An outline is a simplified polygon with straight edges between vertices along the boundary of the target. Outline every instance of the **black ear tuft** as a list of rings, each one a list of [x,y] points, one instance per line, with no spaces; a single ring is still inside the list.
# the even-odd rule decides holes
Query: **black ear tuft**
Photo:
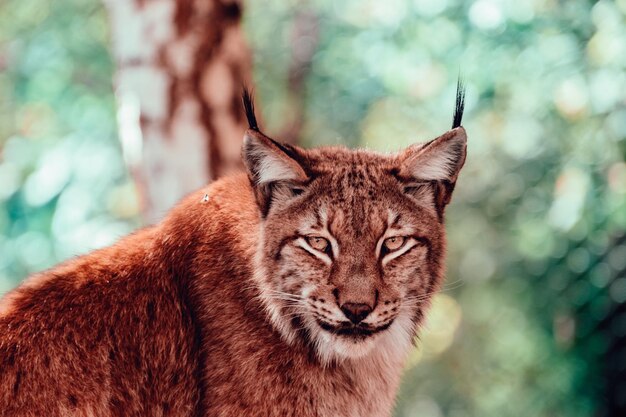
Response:
[[[453,117],[453,123],[452,127],[453,129],[461,126],[465,103],[465,85],[461,75],[459,75],[457,83],[456,101],[455,110]]]
[[[247,120],[249,125],[249,128],[256,131],[260,131],[258,126],[257,121],[254,110],[254,104],[252,96],[249,90],[244,86],[242,93],[242,99],[246,115]]]

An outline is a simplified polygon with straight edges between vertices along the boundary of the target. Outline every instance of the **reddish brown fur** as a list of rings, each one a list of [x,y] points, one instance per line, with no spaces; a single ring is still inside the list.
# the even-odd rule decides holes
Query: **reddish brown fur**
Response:
[[[263,220],[252,188],[246,175],[238,175],[220,181],[187,197],[158,225],[129,236],[113,246],[82,256],[35,276],[0,301],[0,416],[244,416],[382,416],[390,414],[403,358],[372,357],[369,361],[321,362],[306,336],[288,343],[269,321],[254,276],[255,254],[260,243],[259,226],[267,222],[266,240],[271,233],[271,216],[280,213],[280,205]],[[331,202],[348,196],[355,210],[342,212],[345,236],[358,236],[358,225],[376,217],[363,202],[395,184],[380,173],[394,168],[400,159],[361,152],[323,150],[307,153],[317,170],[333,174],[317,184],[315,193]],[[431,238],[429,251],[418,252],[427,257],[428,280],[419,284],[418,294],[431,295],[441,280],[445,241],[440,209],[436,204],[432,209],[416,209],[416,220]],[[364,293],[338,265],[337,273],[350,298]],[[416,330],[428,300],[415,309],[412,328]],[[389,191],[389,197],[379,197],[381,203],[395,198],[396,204],[408,204],[399,193]],[[371,174],[379,177],[377,185],[369,186],[362,181]],[[385,301],[384,285],[377,289]],[[353,248],[354,256],[360,256],[358,246]],[[270,241],[263,242],[271,252]]]

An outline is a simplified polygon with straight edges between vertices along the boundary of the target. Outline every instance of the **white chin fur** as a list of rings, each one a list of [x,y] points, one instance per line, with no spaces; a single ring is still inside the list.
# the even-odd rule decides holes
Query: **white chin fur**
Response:
[[[365,339],[354,341],[346,337],[339,336],[322,329],[313,318],[305,318],[305,324],[309,331],[315,352],[323,365],[327,365],[333,362],[341,362],[347,359],[353,359],[360,358],[368,354],[374,346],[375,342],[374,338],[379,335],[374,335]]]
[[[343,359],[356,359],[361,358],[369,354],[374,348],[379,337],[384,337],[384,333],[370,336],[362,339],[353,339],[346,337],[335,335],[329,333],[333,340],[329,343],[329,347],[334,350],[336,357]]]
[[[333,362],[341,362],[347,360],[356,360],[368,358],[374,355],[379,356],[389,362],[403,361],[412,346],[412,339],[414,332],[414,326],[409,314],[400,314],[391,326],[386,330],[362,339],[354,339],[333,334],[324,330],[311,318],[305,319],[305,324],[309,330],[315,351],[323,366]]]

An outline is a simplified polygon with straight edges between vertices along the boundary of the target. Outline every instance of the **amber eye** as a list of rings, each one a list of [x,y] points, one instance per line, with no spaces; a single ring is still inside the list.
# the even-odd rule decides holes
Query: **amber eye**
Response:
[[[405,237],[395,236],[397,237],[392,237],[385,239],[383,243],[383,247],[388,251],[391,252],[397,250],[402,247],[405,241]]]
[[[329,250],[330,245],[328,240],[322,237],[316,236],[308,236],[307,238],[306,236],[307,243],[313,248],[319,251],[323,252],[327,252],[328,248]]]

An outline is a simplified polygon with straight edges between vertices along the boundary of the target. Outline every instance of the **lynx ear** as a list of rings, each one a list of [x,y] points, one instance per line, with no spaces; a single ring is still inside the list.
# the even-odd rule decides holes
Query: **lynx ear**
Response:
[[[452,129],[441,136],[425,144],[416,145],[408,148],[401,157],[402,165],[400,176],[406,178],[412,178],[414,182],[435,181],[442,181],[454,187],[459,172],[465,162],[467,137],[465,130],[461,125],[465,106],[465,84],[460,74],[457,81],[456,100],[453,118]]]
[[[264,217],[267,213],[273,201],[284,201],[294,197],[301,193],[303,188],[303,183],[307,181],[308,177],[303,167],[294,157],[298,156],[297,151],[293,147],[276,142],[258,131],[250,129],[245,133],[242,153],[244,162],[260,208]]]
[[[296,148],[281,144],[264,135],[259,129],[254,109],[254,105],[251,94],[244,88],[242,96],[243,104],[249,127],[244,136],[242,154],[244,163],[254,190],[257,201],[263,216],[267,215],[272,201],[284,201],[292,198],[302,192],[302,186],[308,177],[303,167],[296,159],[302,159]]]
[[[294,147],[281,144],[263,134],[259,129],[255,113],[253,99],[251,94],[244,86],[242,94],[242,100],[249,128],[244,135],[242,155],[244,163],[247,169],[250,178],[254,186],[262,186],[279,181],[303,181],[307,179],[307,175],[301,165],[293,158],[297,156]]]
[[[460,171],[466,159],[466,133],[463,127],[457,127],[447,132],[443,135],[425,144],[411,146],[400,155],[401,164],[397,177],[404,185],[405,193],[423,204],[432,205],[437,212],[440,221],[442,221],[445,208],[449,203]]]
[[[400,176],[406,178],[411,178],[417,181],[446,181],[452,183],[456,181],[459,172],[465,162],[467,137],[464,127],[457,127],[447,132],[441,136],[425,144],[415,145],[410,147],[401,155],[402,165],[400,171]]]
[[[293,148],[279,143],[271,139],[260,132],[252,130],[248,130],[244,135],[243,150],[243,159],[250,178],[255,186],[259,186],[268,184],[279,181],[294,181],[298,182],[306,181],[307,176],[301,165],[293,158],[294,152]]]

